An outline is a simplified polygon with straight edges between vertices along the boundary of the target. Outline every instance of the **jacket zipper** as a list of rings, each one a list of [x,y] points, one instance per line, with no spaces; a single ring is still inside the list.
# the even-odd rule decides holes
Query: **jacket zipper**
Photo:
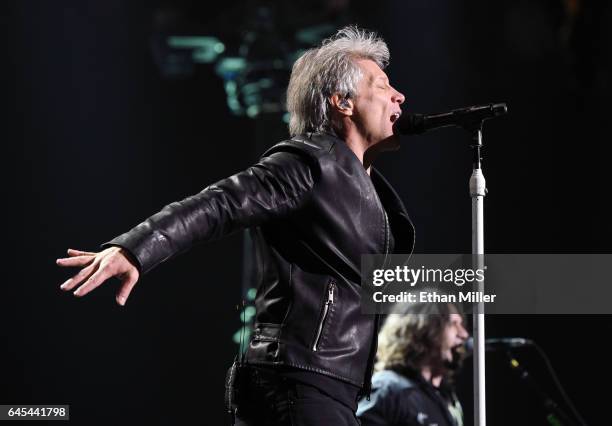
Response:
[[[312,349],[313,351],[317,351],[319,343],[322,333],[324,325],[330,309],[334,302],[334,290],[335,284],[332,280],[329,285],[328,290],[327,299],[324,306],[322,315],[318,325],[316,336]]]
[[[386,212],[383,207],[383,211],[385,222],[384,221],[385,235],[385,242],[384,247],[385,255],[383,264],[383,268],[386,268],[387,264],[387,260],[389,253],[390,237],[389,235],[390,231],[389,229],[390,227],[388,219],[388,216]]]

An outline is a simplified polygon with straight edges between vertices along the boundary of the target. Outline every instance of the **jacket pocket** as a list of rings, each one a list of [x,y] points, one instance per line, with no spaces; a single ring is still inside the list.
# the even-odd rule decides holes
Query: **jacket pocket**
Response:
[[[335,294],[336,283],[331,279],[327,287],[326,297],[321,313],[317,326],[314,341],[312,347],[312,351],[318,351],[320,345],[323,332],[330,316],[333,310],[335,301]]]

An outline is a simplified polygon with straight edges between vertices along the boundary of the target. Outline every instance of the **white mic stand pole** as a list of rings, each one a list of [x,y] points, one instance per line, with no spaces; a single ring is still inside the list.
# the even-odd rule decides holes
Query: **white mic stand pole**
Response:
[[[481,170],[482,122],[473,132],[474,141],[471,146],[474,150],[473,171],[469,181],[470,196],[472,200],[472,253],[476,261],[474,266],[478,269],[484,268],[484,197],[487,191],[485,178]],[[475,426],[486,426],[485,370],[485,325],[484,304],[482,302],[475,304],[473,315],[473,330],[474,348],[473,355],[474,387],[474,414]],[[484,291],[484,282],[479,282],[477,291]]]

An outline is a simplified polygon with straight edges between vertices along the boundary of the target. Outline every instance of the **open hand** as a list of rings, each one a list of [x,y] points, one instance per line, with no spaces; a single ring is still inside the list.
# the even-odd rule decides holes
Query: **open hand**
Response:
[[[102,284],[111,277],[116,277],[121,280],[121,286],[116,296],[117,303],[123,306],[126,302],[129,295],[139,278],[139,272],[136,267],[124,253],[120,247],[110,247],[100,252],[89,252],[71,249],[67,252],[70,257],[57,259],[56,264],[63,267],[81,267],[82,269],[74,276],[63,283],[60,288],[65,291],[69,291],[78,286],[73,294],[78,297],[84,296]]]

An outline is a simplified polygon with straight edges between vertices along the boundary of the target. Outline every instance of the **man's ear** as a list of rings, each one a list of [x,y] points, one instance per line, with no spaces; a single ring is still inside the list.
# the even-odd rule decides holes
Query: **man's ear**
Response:
[[[342,115],[349,116],[353,115],[353,101],[349,98],[346,97],[339,94],[333,94],[330,99],[331,104],[335,110]]]

